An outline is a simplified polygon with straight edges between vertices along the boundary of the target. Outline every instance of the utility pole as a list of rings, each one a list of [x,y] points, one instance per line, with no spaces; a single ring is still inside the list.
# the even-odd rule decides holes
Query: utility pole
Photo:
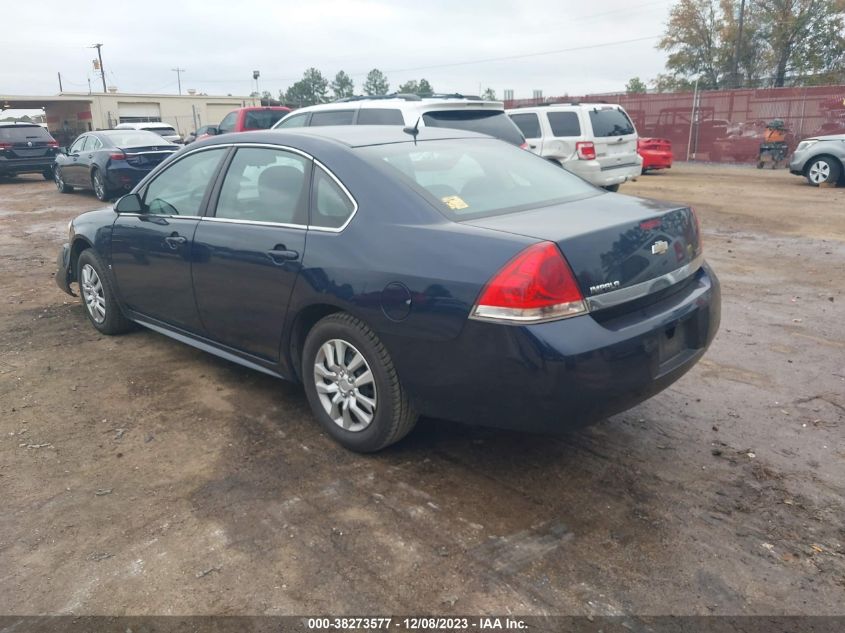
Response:
[[[745,0],[741,0],[738,24],[738,30],[733,62],[732,77],[733,88],[739,88],[739,59],[741,52],[741,45],[743,34],[745,4]]]
[[[60,95],[63,91],[61,74],[59,71],[57,74],[58,78],[59,90]]]
[[[177,76],[178,92],[180,96],[182,94],[181,87],[181,73],[187,71],[183,68],[178,67],[171,69],[171,70],[177,73]]]
[[[102,43],[97,43],[90,48],[97,48],[99,63],[99,68],[101,75],[103,89],[103,93],[107,93],[105,74],[102,58],[101,51]]]

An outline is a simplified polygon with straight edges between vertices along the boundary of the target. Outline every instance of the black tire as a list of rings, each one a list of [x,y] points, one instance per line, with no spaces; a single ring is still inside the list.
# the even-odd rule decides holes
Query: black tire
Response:
[[[53,175],[55,183],[59,192],[65,194],[73,192],[74,188],[72,186],[65,184],[62,173],[61,168],[57,166],[53,171]]]
[[[813,186],[830,183],[837,183],[842,175],[842,166],[835,158],[825,155],[821,155],[812,158],[807,161],[804,172],[806,178],[809,184]]]
[[[53,169],[51,168],[47,168],[49,169],[45,169],[42,173],[44,180],[48,181],[52,181],[54,178]]]
[[[91,173],[91,183],[96,197],[101,201],[107,202],[111,197],[111,193],[108,188],[108,186],[100,170],[96,168],[94,168]]]
[[[619,190],[620,186],[619,184],[613,184],[615,185],[610,185],[603,187],[606,190],[610,192],[616,192]]]
[[[400,381],[389,354],[375,333],[360,320],[346,313],[336,313],[323,318],[311,329],[306,338],[302,356],[302,376],[308,401],[316,418],[327,433],[340,444],[349,450],[365,453],[378,451],[400,440],[412,430],[418,417]],[[339,340],[355,349],[346,349],[348,359],[357,352],[361,354],[372,375],[376,405],[371,421],[360,430],[347,430],[332,418],[319,397],[314,367],[318,364],[318,355],[325,344],[333,340]],[[337,382],[335,394],[340,394]],[[324,378],[329,384],[334,379]]]
[[[76,276],[79,286],[79,292],[85,313],[92,325],[103,334],[112,335],[121,334],[133,329],[133,322],[124,316],[117,301],[108,272],[107,268],[101,261],[93,249],[89,249],[83,251],[77,260],[76,267]],[[96,309],[91,307],[84,285],[85,269],[88,265],[93,269],[100,284],[98,294],[102,300],[105,315],[100,322],[94,315]]]

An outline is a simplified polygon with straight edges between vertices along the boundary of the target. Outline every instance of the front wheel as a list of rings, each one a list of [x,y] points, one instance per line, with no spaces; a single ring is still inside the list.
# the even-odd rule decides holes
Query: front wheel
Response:
[[[604,186],[603,188],[608,191],[611,192],[617,192],[619,189],[620,185],[618,184],[614,184],[612,185]]]
[[[99,169],[95,169],[92,173],[91,180],[92,178],[92,187],[97,198],[102,201],[108,201],[110,197],[110,193],[106,184],[104,177]]]
[[[62,172],[61,168],[57,166],[53,171],[53,175],[54,179],[57,189],[60,193],[70,193],[73,191],[73,187],[65,183]]]
[[[50,181],[54,179],[53,169],[51,168],[46,168],[42,173],[43,178],[47,181]]]
[[[840,165],[835,159],[825,156],[820,156],[810,160],[806,169],[805,174],[809,184],[816,186],[828,183],[837,183],[841,174],[841,169]]]
[[[309,403],[315,416],[329,435],[346,448],[358,452],[375,452],[397,442],[411,431],[418,417],[400,381],[389,354],[375,333],[361,321],[346,313],[335,313],[324,318],[313,327],[306,338],[303,351],[302,377]]]
[[[110,335],[124,333],[132,328],[132,322],[127,319],[121,311],[105,267],[95,252],[90,248],[82,252],[77,261],[77,270],[76,274],[82,299],[88,319],[96,329],[104,334]]]

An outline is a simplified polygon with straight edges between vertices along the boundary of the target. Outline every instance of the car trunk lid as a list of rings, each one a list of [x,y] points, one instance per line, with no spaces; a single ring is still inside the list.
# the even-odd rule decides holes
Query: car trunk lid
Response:
[[[172,149],[165,149],[155,146],[142,147],[121,148],[127,158],[126,159],[129,164],[136,167],[147,168],[151,168],[157,165],[176,151],[176,148]]]
[[[23,126],[5,127],[0,128],[0,149],[9,159],[22,158],[35,158],[51,156],[56,153],[57,143],[42,126]]]
[[[555,242],[566,258],[588,303],[596,309],[661,291],[668,286],[681,281],[698,269],[702,250],[698,224],[693,211],[688,207],[612,194],[607,194],[527,211],[467,220],[466,224]],[[609,293],[622,290],[614,296],[617,300],[611,302]]]

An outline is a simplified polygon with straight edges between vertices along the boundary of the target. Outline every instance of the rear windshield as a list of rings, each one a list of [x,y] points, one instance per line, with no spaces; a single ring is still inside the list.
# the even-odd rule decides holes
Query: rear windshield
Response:
[[[269,129],[277,122],[287,114],[287,111],[277,110],[262,110],[258,111],[248,111],[245,120],[245,127],[249,129]]]
[[[166,136],[164,135],[170,136],[178,134],[174,128],[170,127],[149,127],[144,129],[155,133],[161,136]]]
[[[161,138],[160,134],[149,131],[140,130],[136,131],[132,130],[124,131],[112,131],[104,132],[102,135],[117,147],[122,148],[153,146],[158,145],[164,147],[172,147],[171,143]]]
[[[12,126],[6,127],[0,126],[0,139],[7,141],[31,141],[35,140],[42,141],[48,141],[53,139],[46,129],[40,126]]]
[[[510,213],[554,204],[599,194],[597,190],[586,182],[563,169],[533,154],[509,145],[486,139],[457,139],[451,140],[391,144],[363,147],[358,150],[378,164],[385,165],[387,169],[414,188],[420,190],[449,218],[457,220]]]
[[[627,115],[621,110],[614,108],[607,108],[603,109],[594,109],[589,112],[593,133],[595,137],[606,137],[627,135],[635,133],[634,127]]]
[[[423,114],[423,120],[426,126],[468,130],[493,136],[518,146],[523,144],[525,140],[522,134],[510,118],[502,111],[468,110],[436,110]]]

